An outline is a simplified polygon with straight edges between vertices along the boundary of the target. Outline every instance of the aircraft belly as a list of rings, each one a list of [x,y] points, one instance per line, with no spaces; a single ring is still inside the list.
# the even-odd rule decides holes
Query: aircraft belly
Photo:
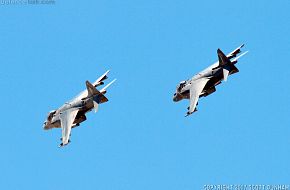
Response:
[[[60,122],[56,122],[53,124],[54,128],[61,128],[61,126]]]
[[[90,102],[89,100],[83,108],[82,107],[83,110],[82,111],[86,113],[87,112],[88,112],[94,108],[94,105],[92,99]]]
[[[85,112],[78,112],[78,113],[73,123],[73,124],[77,124],[81,123],[86,120]]]
[[[190,99],[190,94],[189,90],[187,90],[181,93],[181,94],[184,100],[185,99]]]

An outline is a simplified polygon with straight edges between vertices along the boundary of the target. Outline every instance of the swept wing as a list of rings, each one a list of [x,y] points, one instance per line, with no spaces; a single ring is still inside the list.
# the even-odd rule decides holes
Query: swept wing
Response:
[[[189,90],[190,92],[190,102],[189,109],[186,116],[190,115],[191,114],[196,111],[196,107],[199,97],[202,92],[202,91],[209,79],[207,78],[202,78],[195,81],[193,81],[191,86]]]
[[[72,125],[78,112],[78,108],[72,108],[60,113],[60,117],[62,132],[62,144],[61,142],[60,147],[67,145],[69,142],[70,135],[71,131]]]
[[[245,45],[243,44],[237,48],[227,55],[228,59],[231,59],[237,56],[237,54],[241,53],[241,48]]]

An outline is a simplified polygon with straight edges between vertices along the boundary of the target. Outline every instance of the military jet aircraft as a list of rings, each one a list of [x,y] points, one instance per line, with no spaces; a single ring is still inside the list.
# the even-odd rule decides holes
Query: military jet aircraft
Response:
[[[200,97],[205,97],[212,93],[216,91],[215,86],[219,85],[222,81],[222,80],[227,81],[228,76],[235,73],[240,72],[235,65],[240,57],[246,54],[248,51],[245,52],[237,57],[238,54],[241,53],[241,49],[244,45],[244,44],[239,47],[230,53],[226,56],[219,48],[217,51],[218,57],[218,61],[204,70],[200,72],[187,81],[181,81],[177,87],[173,99],[173,101],[177,102],[183,99],[189,99],[190,103],[186,116],[187,116],[198,110],[196,107]]]
[[[71,129],[80,125],[80,123],[86,120],[85,114],[93,109],[97,112],[99,104],[107,102],[109,100],[103,95],[107,92],[106,90],[116,79],[112,81],[102,89],[99,91],[95,88],[104,84],[104,80],[108,78],[109,71],[107,71],[92,84],[87,80],[86,83],[87,90],[82,91],[79,95],[56,110],[50,111],[44,124],[44,129],[47,130],[55,128],[62,128],[62,137],[61,139],[62,143],[58,146],[61,147],[67,145],[70,141]]]

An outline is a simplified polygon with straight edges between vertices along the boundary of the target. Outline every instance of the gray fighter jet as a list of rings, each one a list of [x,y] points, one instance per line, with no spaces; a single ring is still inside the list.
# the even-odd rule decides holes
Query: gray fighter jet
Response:
[[[85,114],[93,109],[97,112],[99,104],[107,102],[108,100],[104,95],[106,92],[106,90],[116,79],[112,81],[102,89],[99,91],[95,88],[104,84],[104,80],[108,78],[107,76],[109,72],[108,70],[92,84],[88,81],[86,81],[86,85],[87,89],[80,93],[79,95],[56,110],[50,111],[44,124],[44,129],[47,130],[55,128],[62,128],[62,136],[61,140],[62,142],[59,147],[67,145],[70,141],[71,129],[80,125],[80,123],[86,120]]]
[[[245,52],[237,57],[238,54],[241,53],[241,49],[244,45],[244,44],[239,47],[227,55],[225,55],[219,48],[217,51],[218,57],[218,61],[204,70],[200,72],[187,81],[181,81],[177,87],[173,99],[173,101],[177,102],[183,99],[189,99],[190,103],[186,116],[187,116],[198,110],[197,109],[198,99],[201,97],[205,97],[212,93],[216,91],[215,86],[219,85],[222,81],[222,80],[226,81],[229,75],[239,72],[239,71],[235,65],[240,57],[246,54],[248,51]]]

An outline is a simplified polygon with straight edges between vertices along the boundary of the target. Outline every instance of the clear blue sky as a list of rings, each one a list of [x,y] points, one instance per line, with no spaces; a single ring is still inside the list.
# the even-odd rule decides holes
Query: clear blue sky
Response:
[[[202,189],[204,184],[289,184],[290,158],[290,106],[289,89],[290,15],[290,1],[285,0],[271,1],[254,0],[234,1],[225,0],[217,1],[181,1],[149,0],[144,1],[128,0],[66,1],[56,0],[56,5],[0,5],[0,63],[1,106],[0,161],[0,189],[49,190],[53,189],[72,190],[81,189],[118,190],[195,190]],[[72,144],[62,149],[57,148],[61,134],[60,130],[43,131],[42,125],[48,111],[57,108],[85,88],[85,80],[93,81],[108,69],[111,69],[110,79],[117,78],[117,82],[109,88],[107,95],[109,102],[101,105],[98,114],[88,113],[88,120],[72,131]],[[251,51],[238,62],[239,73],[230,77],[227,83],[218,86],[217,92],[199,101],[198,112],[189,117],[184,117],[189,101],[174,103],[171,98],[178,82],[192,76],[217,60],[216,49],[221,48],[226,54],[243,43],[247,44],[244,49]]]

